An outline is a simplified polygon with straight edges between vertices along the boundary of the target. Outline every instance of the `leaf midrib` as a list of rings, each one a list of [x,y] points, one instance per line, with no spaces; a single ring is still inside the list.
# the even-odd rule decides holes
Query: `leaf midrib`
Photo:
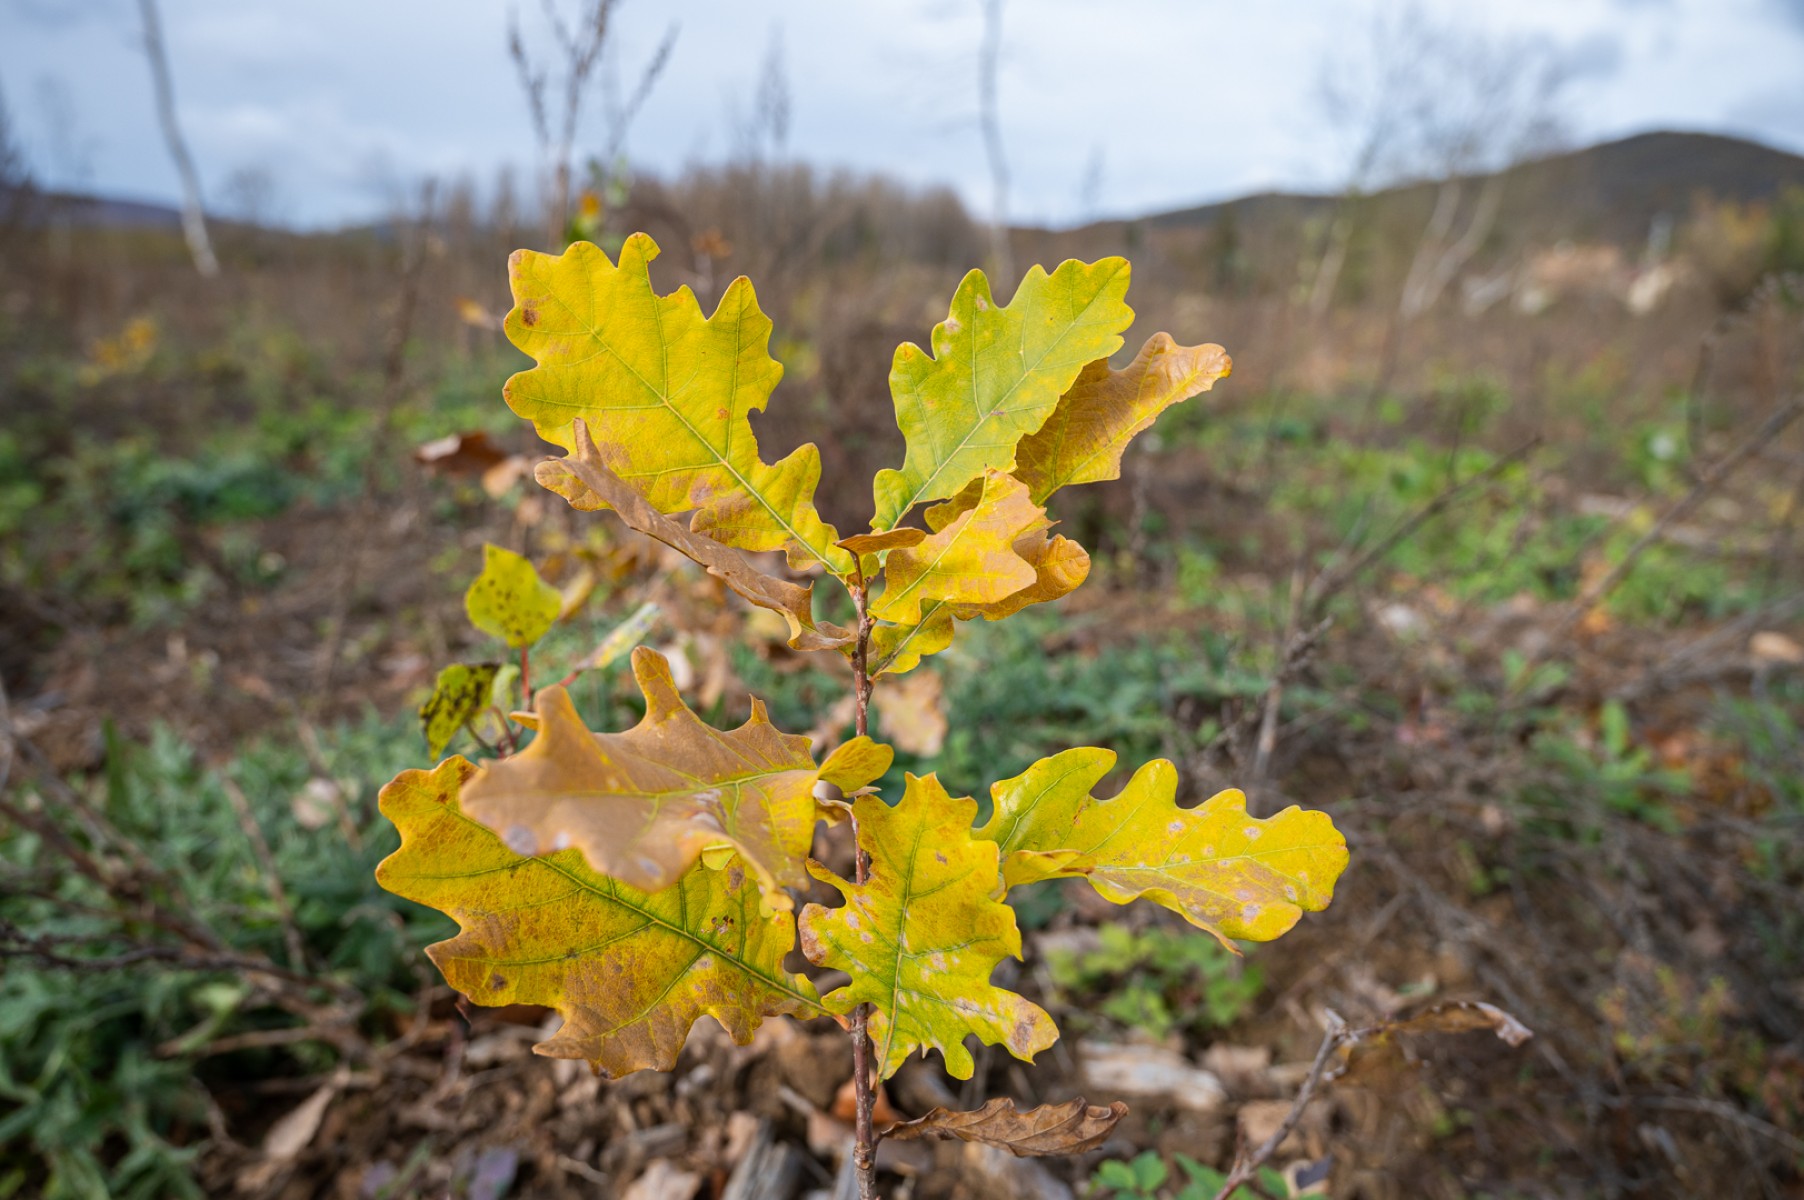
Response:
[[[979,431],[1000,415],[1004,416],[1026,409],[1008,409],[1005,404],[1047,360],[1073,329],[1080,325],[1082,317],[1098,304],[1104,290],[1121,271],[1123,264],[1114,269],[1107,278],[1100,282],[1081,310],[1070,319],[1065,330],[1030,367],[1026,367],[998,398],[995,406],[987,414],[978,408],[975,395],[978,373],[976,369],[975,320],[966,322],[966,327],[970,330],[972,371],[972,408],[982,414],[950,452],[941,456],[940,461],[902,505],[890,522],[890,528],[921,500],[939,497],[926,495],[928,491],[954,458],[964,450]],[[1000,306],[999,311],[1007,313],[1021,296],[1018,291],[1007,306]],[[1023,313],[1022,334],[1026,331],[1025,309]],[[1049,281],[1053,276],[1044,276]]]
[[[606,354],[610,356],[656,399],[656,404],[631,406],[633,411],[651,411],[662,409],[680,423],[694,441],[707,451],[717,466],[726,471],[742,489],[758,503],[790,538],[830,570],[832,566],[824,551],[807,541],[761,491],[752,484],[725,455],[731,447],[731,421],[727,432],[728,444],[725,450],[715,448],[670,400],[666,389],[655,386],[601,334],[599,327],[580,316],[562,299],[559,304],[575,318],[585,334]],[[664,333],[663,298],[651,290],[647,277],[657,331],[658,348],[666,381],[669,377],[668,340]],[[744,414],[735,412],[739,382],[740,358],[735,353],[730,375],[727,410],[736,419],[744,419]],[[578,402],[566,402],[541,395],[536,398],[540,404],[565,410],[587,412],[595,411],[595,405]],[[745,317],[745,309],[742,305],[732,316],[735,346],[740,345],[739,336]],[[555,364],[556,368],[569,369],[579,366],[597,356],[592,355],[580,360]],[[534,356],[540,368],[555,368]],[[703,316],[705,325],[716,318]]]
[[[814,1015],[827,1015],[818,998],[808,996],[785,979],[772,976],[754,967],[739,956],[687,929],[672,923],[666,918],[623,899],[617,892],[610,895],[602,892],[561,864],[548,857],[522,856],[519,865],[538,865],[563,877],[576,888],[590,895],[594,902],[618,907],[634,914],[645,922],[722,958],[744,973],[804,1005]],[[466,815],[459,809],[447,809],[448,815],[482,832],[499,843],[499,838],[486,826]],[[693,966],[694,959],[673,976],[673,980]],[[679,900],[686,903],[686,898],[679,894]]]

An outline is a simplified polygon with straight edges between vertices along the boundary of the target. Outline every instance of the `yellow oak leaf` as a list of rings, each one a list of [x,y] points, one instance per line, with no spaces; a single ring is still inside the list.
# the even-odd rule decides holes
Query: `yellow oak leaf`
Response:
[[[1035,573],[1033,583],[996,601],[988,603],[954,605],[954,611],[959,618],[968,620],[980,615],[988,620],[998,620],[1014,614],[1029,605],[1060,599],[1080,586],[1087,577],[1091,563],[1088,552],[1075,542],[1062,536],[1054,536],[1049,541],[1042,530],[1035,530],[1017,539],[1012,548]]]
[[[1124,448],[1132,438],[1150,426],[1164,409],[1207,390],[1231,372],[1232,362],[1220,345],[1180,346],[1166,333],[1151,336],[1128,366],[1115,372],[1104,357],[1086,365],[1041,427],[1018,443],[1014,473],[1026,484],[1034,502],[1042,504],[1060,487],[1119,478]]]
[[[1029,501],[1025,485],[999,470],[986,471],[982,490],[972,508],[956,515],[942,528],[917,543],[890,549],[884,571],[885,588],[870,607],[871,616],[905,626],[921,622],[923,603],[936,600],[956,604],[984,604],[997,602],[1037,582],[1036,569],[1014,549],[1017,540],[1046,528],[1045,510]]]
[[[870,673],[872,677],[904,674],[916,668],[923,657],[942,652],[950,646],[954,636],[954,622],[952,608],[939,600],[922,605],[920,621],[911,625],[880,624],[873,630],[869,646]]]
[[[820,563],[843,576],[851,570],[852,555],[833,544],[839,535],[819,517],[813,498],[820,474],[819,453],[808,443],[774,465],[762,462],[748,417],[765,407],[783,369],[767,352],[772,327],[744,276],[732,281],[712,316],[705,317],[690,288],[660,297],[650,283],[648,263],[660,252],[651,237],[636,233],[622,247],[617,266],[595,245],[577,241],[562,256],[519,250],[509,260],[515,304],[503,323],[509,339],[540,364],[509,379],[504,398],[550,442],[574,450],[572,421],[584,418],[606,465],[665,515],[694,511],[691,527],[731,546],[750,551],[786,550],[797,567]]]
[[[632,653],[633,672],[646,700],[646,715],[635,728],[619,733],[590,733],[562,687],[547,687],[536,696],[537,735],[525,751],[483,767],[464,790],[464,812],[500,834],[509,847],[523,854],[554,853],[573,846],[599,872],[645,892],[659,892],[685,875],[705,850],[730,846],[756,879],[772,909],[792,909],[785,887],[806,885],[803,869],[817,818],[814,786],[824,778],[851,792],[887,771],[892,752],[866,738],[852,740],[817,768],[805,737],[780,733],[769,721],[763,704],[754,698],[751,717],[737,729],[722,732],[707,725],[682,702],[666,659],[643,646]]]
[[[405,771],[380,791],[379,808],[401,833],[401,846],[376,869],[379,885],[399,896],[442,911],[458,922],[460,934],[426,950],[452,987],[480,1005],[537,1004],[555,1008],[565,1020],[555,1035],[534,1047],[543,1056],[584,1060],[609,1078],[645,1069],[671,1070],[696,1018],[712,1015],[739,1044],[748,1044],[764,1016],[822,1016],[817,991],[805,977],[785,972],[781,963],[795,942],[788,914],[761,914],[758,889],[737,861],[715,871],[697,863],[670,887],[651,895],[598,874],[574,848],[541,857],[520,856],[461,809],[460,792],[477,768],[459,756],[434,769]]]
[[[1118,795],[1103,801],[1090,793],[1116,762],[1114,751],[1079,747],[1039,761],[1021,775],[992,785],[993,815],[975,835],[996,842],[1003,854],[1005,884],[1012,886],[1058,876],[1083,876],[1103,897],[1121,905],[1143,897],[1172,910],[1234,949],[1231,939],[1267,942],[1287,932],[1304,912],[1325,909],[1348,859],[1345,840],[1326,814],[1292,806],[1264,820],[1249,817],[1242,792],[1227,790],[1188,810],[1176,806],[1177,772],[1170,762],[1158,759],[1141,767]]]
[[[974,1064],[963,1038],[974,1033],[986,1044],[1001,1044],[1026,1061],[1055,1042],[1059,1033],[1047,1013],[1022,996],[990,984],[990,975],[1004,956],[1020,957],[1021,938],[1012,909],[999,900],[998,846],[970,835],[977,806],[968,798],[952,799],[935,776],[908,776],[902,800],[892,808],[876,796],[859,796],[852,807],[861,848],[871,856],[870,874],[863,885],[842,879],[812,860],[809,873],[840,890],[846,901],[840,908],[806,905],[799,922],[801,948],[811,962],[848,972],[851,982],[823,997],[824,1007],[843,1016],[864,1002],[873,1005],[868,1026],[882,1077],[892,1076],[914,1049],[938,1048],[951,1075],[970,1079]]]
[[[1121,258],[1106,258],[1094,264],[1068,260],[1049,275],[1038,265],[1030,269],[1008,305],[997,306],[982,271],[968,273],[954,295],[947,319],[932,330],[932,356],[911,342],[897,349],[890,378],[898,425],[907,440],[903,467],[880,471],[874,481],[874,530],[890,530],[915,504],[950,497],[990,469],[1008,470],[1014,465],[1017,442],[1041,426],[1086,364],[1114,354],[1134,316],[1124,300],[1129,280],[1129,265]]]
[[[557,588],[543,580],[529,560],[500,546],[485,544],[484,568],[468,589],[465,600],[466,614],[478,630],[503,638],[510,647],[520,648],[532,646],[553,626],[562,610],[563,597]]]
[[[437,759],[447,745],[464,726],[488,706],[499,665],[494,663],[451,664],[439,672],[431,695],[418,711],[430,757]]]

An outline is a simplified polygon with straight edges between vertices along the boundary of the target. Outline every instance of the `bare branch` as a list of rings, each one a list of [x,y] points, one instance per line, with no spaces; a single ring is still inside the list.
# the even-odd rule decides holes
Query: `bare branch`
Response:
[[[1704,472],[1690,491],[1661,515],[1629,549],[1611,570],[1588,586],[1573,602],[1561,626],[1562,636],[1570,633],[1586,615],[1611,593],[1629,574],[1642,554],[1673,524],[1688,514],[1735,471],[1740,465],[1756,455],[1804,412],[1804,395],[1777,408],[1747,439]]]
[[[181,133],[177,118],[171,73],[156,0],[138,0],[144,26],[143,43],[151,71],[158,115],[168,147],[183,188],[182,224],[185,238],[196,268],[202,276],[210,278],[219,275],[219,265],[211,246],[205,221],[197,171]]]

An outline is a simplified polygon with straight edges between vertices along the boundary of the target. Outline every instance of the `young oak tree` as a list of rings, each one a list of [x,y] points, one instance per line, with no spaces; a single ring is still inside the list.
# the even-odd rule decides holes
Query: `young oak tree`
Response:
[[[951,795],[935,775],[908,776],[900,797],[875,793],[893,755],[866,732],[872,689],[949,647],[961,622],[999,619],[1074,591],[1090,570],[1085,549],[1051,530],[1046,504],[1063,488],[1119,477],[1123,448],[1166,408],[1210,388],[1232,365],[1221,348],[1154,335],[1124,368],[1109,366],[1131,321],[1128,263],[1118,258],[1030,269],[1008,305],[996,304],[982,271],[966,275],[927,350],[906,343],[896,351],[890,382],[906,450],[902,466],[877,473],[871,530],[844,537],[815,510],[820,455],[811,443],[773,464],[762,460],[747,417],[765,406],[783,371],[767,350],[772,327],[742,276],[707,317],[689,289],[657,295],[647,269],[659,248],[641,233],[625,241],[617,264],[587,242],[556,256],[521,250],[512,256],[508,337],[539,364],[507,382],[507,404],[568,455],[539,464],[536,479],[581,511],[602,511],[695,560],[748,602],[781,615],[794,649],[839,654],[851,661],[857,737],[816,762],[808,738],[779,732],[758,700],[740,728],[715,730],[686,706],[664,658],[646,647],[631,652],[646,715],[625,732],[591,732],[560,683],[532,691],[528,651],[559,618],[560,594],[524,558],[493,546],[466,602],[474,623],[520,650],[521,711],[488,762],[456,757],[396,777],[379,799],[403,843],[377,870],[382,887],[453,916],[462,932],[427,951],[452,986],[478,1004],[534,1003],[556,1008],[564,1024],[537,1052],[585,1061],[606,1077],[673,1067],[695,1020],[708,1014],[744,1045],[767,1016],[832,1017],[851,1033],[857,1106],[854,1158],[863,1196],[875,1196],[874,1154],[879,1137],[961,1137],[1028,1154],[1070,1153],[1098,1145],[1127,1109],[1075,1100],[1019,1113],[1009,1100],[875,1128],[874,1089],[916,1051],[938,1050],[952,1076],[971,1077],[970,1035],[1029,1061],[1059,1036],[1050,1015],[990,979],[997,964],[1022,950],[1009,890],[1034,881],[1079,877],[1111,902],[1153,901],[1223,942],[1271,940],[1329,902],[1348,851],[1326,814],[1293,808],[1256,820],[1233,789],[1188,810],[1177,805],[1177,770],[1163,759],[1142,765],[1116,796],[1094,794],[1117,757],[1105,748],[1066,749],[991,787],[992,815],[979,827],[975,800]],[[433,755],[489,705],[495,664],[448,666],[422,715]],[[847,628],[816,618],[808,586],[760,570],[747,554],[782,550],[792,568],[847,589],[857,620]],[[850,880],[809,857],[818,822],[850,823],[856,853]],[[827,995],[781,964],[797,943],[810,961],[850,977]],[[792,893],[813,878],[839,891],[843,905],[796,907]]]

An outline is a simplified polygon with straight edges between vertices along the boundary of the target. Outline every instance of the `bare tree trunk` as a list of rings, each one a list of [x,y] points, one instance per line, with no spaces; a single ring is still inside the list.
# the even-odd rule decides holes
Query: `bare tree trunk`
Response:
[[[1494,225],[1503,190],[1502,175],[1497,173],[1486,180],[1475,204],[1473,212],[1458,239],[1449,244],[1447,240],[1458,208],[1462,189],[1458,181],[1448,180],[1443,183],[1428,227],[1413,259],[1400,302],[1400,310],[1405,319],[1414,319],[1436,303],[1454,277],[1477,252]]]
[[[984,33],[979,56],[979,82],[980,120],[993,187],[993,203],[991,227],[991,252],[993,273],[998,284],[1012,283],[1014,276],[1007,218],[1008,172],[1000,130],[997,91],[997,72],[1001,43],[1002,0],[983,0]]]
[[[1463,188],[1458,180],[1450,178],[1442,181],[1437,191],[1434,207],[1411,260],[1399,298],[1399,313],[1407,320],[1419,315],[1425,306],[1419,301],[1426,281],[1432,270],[1432,264],[1442,249],[1460,205]]]
[[[1313,279],[1308,304],[1312,317],[1319,320],[1329,309],[1347,254],[1353,230],[1352,216],[1344,202],[1333,218],[1329,231],[1328,241]]]
[[[144,46],[150,64],[160,122],[183,188],[182,224],[185,239],[196,268],[202,276],[211,278],[219,275],[219,265],[211,246],[205,221],[198,175],[178,126],[170,68],[155,0],[139,0],[144,27]]]

